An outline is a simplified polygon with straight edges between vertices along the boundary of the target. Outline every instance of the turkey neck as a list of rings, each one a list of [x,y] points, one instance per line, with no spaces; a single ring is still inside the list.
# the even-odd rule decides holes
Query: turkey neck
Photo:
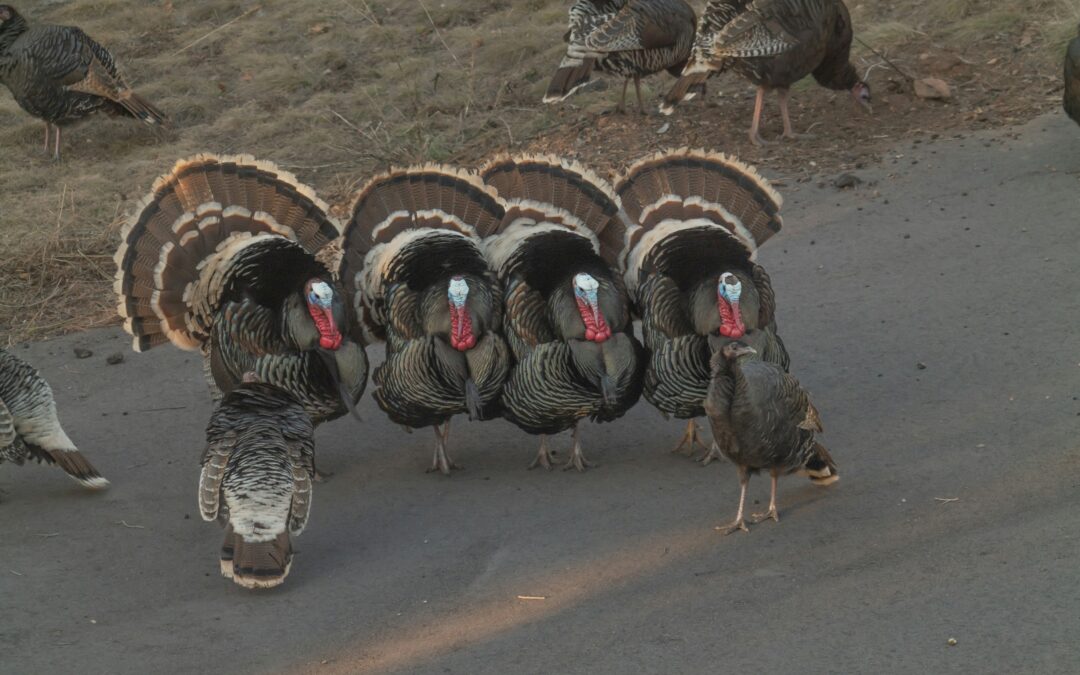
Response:
[[[25,19],[20,15],[16,14],[10,19],[4,23],[3,28],[0,28],[0,72],[4,71],[5,65],[10,68],[11,62],[5,63],[2,57],[7,55],[10,49],[21,34],[28,30],[28,25]]]

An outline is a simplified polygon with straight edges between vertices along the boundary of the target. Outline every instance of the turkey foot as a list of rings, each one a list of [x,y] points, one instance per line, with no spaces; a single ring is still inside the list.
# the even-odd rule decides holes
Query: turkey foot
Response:
[[[450,460],[446,451],[446,443],[449,433],[449,420],[443,424],[442,430],[438,425],[434,425],[436,437],[436,446],[431,467],[427,471],[427,473],[438,471],[444,475],[450,476],[452,470],[460,470],[464,468]]]
[[[738,510],[735,519],[729,524],[725,526],[716,526],[715,529],[725,536],[737,531],[750,532],[744,521],[744,509],[746,490],[749,479],[749,473],[746,468],[742,466],[737,466],[740,485],[740,497]]]
[[[778,480],[778,473],[775,469],[771,471],[771,493],[769,507],[766,512],[752,514],[751,519],[751,523],[759,523],[770,518],[778,523],[779,521],[778,512],[776,502],[776,495]]]
[[[334,474],[333,472],[325,471],[321,471],[316,468],[314,470],[313,479],[315,482],[322,483],[326,483]]]
[[[750,532],[749,528],[746,525],[744,519],[740,517],[731,523],[725,526],[716,526],[714,529],[718,531],[725,536],[731,534],[736,531]]]
[[[760,523],[766,520],[771,519],[779,523],[778,512],[773,505],[767,512],[755,513],[751,515],[750,522],[755,524]]]
[[[759,147],[770,144],[770,141],[766,141],[759,133],[761,115],[766,91],[765,87],[759,86],[757,92],[751,128],[749,131],[749,138],[752,144]]]
[[[708,466],[712,461],[721,460],[723,457],[720,452],[719,447],[715,440],[714,440],[706,455],[700,460],[701,466]]]
[[[669,452],[683,454],[687,456],[691,456],[697,452],[699,445],[701,449],[709,449],[700,439],[701,433],[694,419],[692,419],[688,421],[686,430],[679,443]]]
[[[572,453],[570,459],[563,467],[564,471],[573,468],[580,472],[584,472],[588,468],[598,466],[594,463],[590,462],[585,458],[578,438],[579,430],[576,425],[573,432],[573,439],[574,443]]]
[[[811,133],[804,133],[786,132],[780,137],[784,140],[809,140],[816,139],[818,135]]]
[[[779,90],[778,94],[784,131],[781,139],[788,140],[810,139],[817,138],[814,134],[807,133],[803,134],[795,133],[791,124],[788,107],[788,103],[790,92],[788,89],[784,88]]]
[[[550,472],[553,468],[553,460],[550,452],[547,447],[547,436],[542,434],[540,447],[536,457],[527,469],[531,470],[538,467],[542,467]]]

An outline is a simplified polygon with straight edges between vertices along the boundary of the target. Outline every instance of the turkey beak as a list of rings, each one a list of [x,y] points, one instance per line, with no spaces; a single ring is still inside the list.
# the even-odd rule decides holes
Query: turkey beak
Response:
[[[346,410],[358,421],[364,422],[353,404],[351,394],[342,380],[334,352],[323,348],[319,348],[314,350],[323,362],[331,376],[340,398]]]

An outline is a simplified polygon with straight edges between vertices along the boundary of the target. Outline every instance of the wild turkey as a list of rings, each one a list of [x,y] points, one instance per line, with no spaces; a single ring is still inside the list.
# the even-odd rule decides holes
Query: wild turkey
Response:
[[[115,259],[118,269],[115,286],[126,331],[134,336],[133,348],[140,352],[168,342],[184,350],[200,350],[214,399],[238,386],[244,373],[252,371],[264,382],[285,389],[298,400],[317,425],[350,411],[365,389],[368,366],[364,348],[347,335],[346,304],[331,275],[314,255],[339,236],[340,226],[327,215],[328,208],[311,189],[271,164],[246,156],[218,156],[206,154],[179,161],[170,173],[160,177],[126,224]]]
[[[1064,77],[1065,85],[1063,101],[1065,110],[1069,117],[1080,125],[1080,27],[1078,27],[1078,36],[1073,38],[1069,43],[1067,48],[1064,65]]]
[[[299,402],[284,390],[258,381],[249,373],[238,387],[227,393],[212,415],[206,430],[207,445],[202,457],[202,468],[199,485],[199,508],[204,521],[217,520],[226,529],[219,567],[223,576],[246,588],[267,588],[280,585],[289,573],[293,553],[290,535],[299,535],[306,525],[311,508],[314,459],[313,422]]]
[[[79,451],[60,425],[51,388],[36,370],[22,359],[0,348],[0,462],[9,461],[21,466],[27,459],[57,465],[76,481],[90,489],[103,489],[110,485]]]
[[[446,447],[451,416],[466,412],[473,421],[497,416],[498,398],[509,368],[510,355],[500,334],[501,306],[497,283],[482,252],[482,237],[492,232],[504,212],[496,196],[473,175],[448,167],[428,165],[389,172],[373,179],[358,192],[342,239],[343,254],[341,273],[364,325],[375,338],[386,340],[386,362],[374,373],[375,399],[393,421],[411,428],[433,426],[437,440],[431,469],[447,475],[458,466],[450,460]]]
[[[712,376],[705,407],[722,454],[737,466],[740,484],[740,500],[737,515],[730,525],[719,528],[726,535],[737,530],[748,531],[742,515],[749,475],[768,468],[772,477],[770,505],[767,512],[752,516],[751,522],[759,522],[767,518],[779,521],[776,500],[778,475],[800,471],[808,474],[815,485],[829,485],[839,479],[837,468],[826,448],[815,440],[815,432],[823,432],[818,412],[796,379],[775,364],[748,357],[757,352],[742,341],[733,341],[723,346],[711,359]]]
[[[686,148],[656,154],[636,162],[619,180],[615,188],[630,220],[635,223],[626,240],[626,286],[642,321],[642,332],[649,357],[644,386],[644,397],[666,415],[689,420],[686,433],[673,451],[686,447],[691,454],[700,442],[694,418],[704,415],[703,404],[710,377],[710,355],[733,338],[744,340],[757,347],[762,357],[787,369],[789,358],[775,323],[775,298],[768,273],[752,259],[758,247],[780,230],[782,198],[755,169],[725,155]],[[703,460],[707,463],[719,456],[715,444]]]
[[[542,435],[540,450],[532,466],[552,467],[545,436],[574,428],[574,450],[566,467],[582,471],[591,464],[585,459],[579,439],[579,423],[585,416],[601,423],[617,419],[636,403],[641,393],[644,353],[633,332],[626,290],[615,268],[626,229],[619,215],[619,201],[608,184],[572,161],[548,156],[501,156],[488,163],[480,174],[507,202],[507,212],[496,234],[487,241],[488,257],[504,285],[504,330],[516,360],[503,391],[504,416],[528,433]]]
[[[166,115],[130,89],[121,75],[112,55],[77,27],[50,25],[31,25],[10,5],[0,5],[0,81],[8,87],[17,102],[26,112],[46,122],[45,151],[49,150],[50,129],[55,129],[54,158],[60,159],[61,127],[98,111],[139,119],[151,125],[163,125],[167,123]]]
[[[696,16],[692,8],[683,0],[578,0],[569,10],[569,29],[564,38],[568,45],[567,51],[551,81],[543,101],[549,103],[561,101],[589,82],[593,68],[605,73],[625,78],[618,110],[624,111],[627,85],[633,79],[640,111],[645,112],[640,87],[640,78],[666,69],[677,78],[690,55],[695,33]]]
[[[756,145],[766,143],[758,133],[765,92],[771,88],[778,91],[785,138],[795,138],[788,111],[789,87],[811,73],[819,84],[830,89],[849,91],[857,103],[869,109],[871,97],[870,86],[861,80],[848,58],[853,37],[849,13],[842,0],[711,0],[705,10],[690,62],[661,105],[661,113],[670,114],[682,99],[692,97],[691,89],[703,82],[711,72],[732,69],[758,86],[753,120],[749,133],[751,141]]]

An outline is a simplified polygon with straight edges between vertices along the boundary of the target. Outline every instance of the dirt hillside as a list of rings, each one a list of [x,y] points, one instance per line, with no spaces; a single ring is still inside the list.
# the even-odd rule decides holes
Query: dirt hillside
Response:
[[[746,139],[754,89],[733,75],[712,79],[706,99],[689,102],[670,117],[659,116],[653,104],[672,82],[666,74],[647,80],[648,114],[612,114],[618,83],[604,83],[554,107],[539,101],[562,51],[568,2],[544,0],[332,0],[304,7],[292,2],[73,0],[21,2],[18,8],[33,21],[78,25],[112,50],[135,89],[173,116],[173,129],[158,133],[133,121],[95,118],[65,132],[64,160],[56,165],[41,149],[44,125],[21,111],[7,91],[0,89],[0,328],[0,345],[115,322],[111,258],[125,211],[175,159],[200,151],[252,154],[294,171],[329,201],[341,203],[360,182],[389,165],[431,160],[473,165],[496,150],[540,150],[572,154],[606,173],[651,150],[687,144],[722,149],[759,166],[783,184],[824,180],[872,162],[904,160],[881,154],[904,138],[950,134],[1019,123],[1060,103],[1060,56],[1080,17],[1080,9],[1068,0],[922,0],[850,2],[856,34],[875,51],[857,43],[852,58],[874,88],[874,115],[860,113],[846,95],[803,81],[795,89],[792,121],[815,139],[754,149]],[[950,98],[932,101],[915,95],[909,78],[937,77],[949,84]],[[766,107],[766,136],[776,135],[779,124],[774,99]]]

